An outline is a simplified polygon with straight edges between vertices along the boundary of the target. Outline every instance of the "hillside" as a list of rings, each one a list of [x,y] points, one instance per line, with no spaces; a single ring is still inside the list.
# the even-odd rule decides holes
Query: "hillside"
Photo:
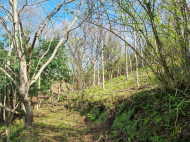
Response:
[[[62,95],[58,104],[53,109],[48,100],[44,99],[42,103],[42,108],[39,110],[34,110],[34,119],[35,123],[33,129],[25,129],[23,123],[19,122],[23,120],[15,120],[10,139],[10,141],[42,141],[46,142],[71,141],[84,141],[88,142],[93,141],[138,141],[188,141],[190,136],[190,128],[189,126],[190,122],[189,104],[185,102],[181,102],[178,98],[172,97],[168,94],[163,94],[161,89],[154,85],[156,81],[149,81],[149,79],[154,77],[147,76],[145,71],[141,71],[140,78],[141,87],[137,87],[135,84],[135,76],[131,74],[129,80],[126,80],[125,76],[120,76],[105,82],[105,90],[101,90],[101,86],[78,92],[70,92],[65,95]],[[0,128],[0,133],[3,137],[4,128]],[[180,107],[179,103],[184,103]]]

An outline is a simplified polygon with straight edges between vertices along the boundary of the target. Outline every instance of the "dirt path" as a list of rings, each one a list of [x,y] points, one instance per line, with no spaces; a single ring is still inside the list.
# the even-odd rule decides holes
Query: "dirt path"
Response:
[[[37,111],[34,111],[34,118],[35,124],[33,129],[29,131],[28,136],[28,141],[47,142],[60,142],[64,141],[73,142],[90,142],[94,140],[92,140],[92,136],[93,135],[89,134],[89,130],[91,127],[90,123],[88,123],[84,121],[85,117],[82,117],[79,113],[70,111],[65,108],[63,103],[61,103],[53,108],[52,108],[48,106],[44,107]]]

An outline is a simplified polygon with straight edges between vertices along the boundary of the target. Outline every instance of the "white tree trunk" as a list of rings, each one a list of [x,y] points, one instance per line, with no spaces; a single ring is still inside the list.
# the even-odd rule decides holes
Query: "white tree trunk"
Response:
[[[142,63],[142,68],[144,68],[144,63],[143,59],[141,59]],[[142,46],[141,48],[141,55],[143,58]]]
[[[4,91],[3,97],[4,95],[3,99],[4,97],[3,104],[5,107],[6,105],[6,74],[4,77],[4,89],[3,87]],[[6,122],[6,113],[4,108],[3,113],[3,120],[5,124]],[[6,71],[6,66],[5,69]]]
[[[129,53],[129,60],[130,64],[131,74],[133,74],[132,67],[131,57]]]
[[[98,80],[98,87],[100,84],[100,80],[99,67],[99,58],[98,61],[98,76],[97,74]]]
[[[4,96],[3,105],[6,106],[6,86],[4,86]],[[3,119],[6,124],[6,113],[4,108],[3,113]],[[6,84],[6,81],[5,83],[6,79],[6,75],[5,77],[4,84]]]
[[[143,43],[142,45],[142,39],[140,37],[140,45],[141,55],[143,58],[143,45],[142,47]],[[144,68],[144,62],[142,58],[141,59],[142,68]]]
[[[95,73],[95,68],[96,62],[94,62],[93,67],[93,87],[95,87],[95,82],[96,78]]]
[[[125,46],[125,55],[126,69],[126,79],[128,79],[128,49],[126,43]],[[126,37],[125,33],[124,36],[125,40],[127,40]],[[131,62],[131,61],[130,60],[130,62]]]
[[[58,92],[58,98],[57,100],[59,103],[60,95],[61,90],[60,92],[61,88],[61,81],[59,81],[59,85]]]
[[[20,61],[20,85],[19,90],[20,94],[22,97],[24,105],[26,112],[26,119],[27,119],[26,123],[27,121],[26,125],[27,123],[26,127],[32,127],[33,123],[33,112],[31,107],[30,104],[29,97],[28,99],[29,95],[28,92],[29,90],[27,78],[27,68],[25,58],[21,58]]]
[[[136,82],[137,86],[141,86],[139,85],[138,74],[138,61],[136,53],[135,52],[135,56],[136,70]],[[136,44],[136,34],[134,30],[134,43],[135,51],[137,49]]]
[[[120,63],[118,63],[118,66],[117,77],[120,76]]]
[[[101,43],[102,55],[101,53],[102,66],[102,86],[103,90],[105,90],[104,83],[105,85],[104,81],[105,83],[104,72],[104,54],[103,49],[104,51],[103,46],[103,39],[102,39]]]

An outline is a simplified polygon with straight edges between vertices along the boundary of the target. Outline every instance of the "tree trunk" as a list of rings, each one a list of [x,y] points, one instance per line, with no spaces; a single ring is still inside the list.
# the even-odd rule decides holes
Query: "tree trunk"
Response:
[[[98,76],[97,74],[98,80],[98,87],[100,84],[100,80],[99,67],[99,58],[98,61]]]
[[[26,61],[24,57],[24,56],[19,60],[20,66],[19,64],[20,69],[19,74],[20,72],[20,86],[19,90],[20,94],[22,97],[22,101],[23,101],[26,112],[26,127],[32,127],[33,123],[33,113],[30,103],[28,96],[29,98],[28,90],[29,92],[29,90],[27,78],[27,68]]]
[[[6,106],[6,87],[4,85],[4,98],[3,105]],[[6,113],[4,109],[3,111],[3,118],[5,124],[6,122]]]
[[[128,79],[128,49],[126,43],[125,46],[125,55],[126,69],[126,79]],[[125,33],[124,36],[125,40],[127,40],[126,37]],[[130,63],[131,65],[131,60]]]
[[[140,45],[141,55],[143,58],[143,52],[142,39],[140,37]],[[141,59],[142,68],[144,68],[144,62],[142,58]]]
[[[135,56],[136,68],[136,80],[137,86],[141,86],[139,85],[138,76],[138,61],[136,53],[135,52]],[[135,51],[137,49],[136,44],[136,34],[134,30],[134,41]]]
[[[95,68],[96,62],[94,62],[93,67],[93,87],[95,87],[95,82],[96,78],[95,73]]]
[[[101,43],[102,55],[101,53],[102,66],[102,86],[103,90],[105,90],[104,83],[105,85],[104,81],[105,83],[104,74],[104,54],[103,49],[104,51],[103,46],[103,39],[102,39]]]
[[[6,92],[6,76],[5,74],[4,83],[4,100],[3,105],[6,106],[6,97],[7,99]],[[3,113],[3,118],[5,124],[6,122],[6,113],[4,108]],[[6,69],[6,68],[5,67],[5,69]]]
[[[61,81],[59,81],[59,85],[58,92],[58,100],[57,100],[59,103],[60,95],[61,83]]]
[[[94,61],[94,50],[93,39],[91,39],[91,44],[92,42],[91,47],[91,66],[93,66],[93,87],[95,87],[95,69],[96,61]]]
[[[120,76],[120,67],[119,69],[120,63],[118,63],[118,66],[117,77]]]
[[[130,64],[131,74],[133,74],[132,68],[131,57],[129,53],[129,60]]]
[[[26,113],[26,117],[27,119],[25,124],[27,125],[25,126],[29,128],[32,127],[33,123],[33,112],[31,107],[30,102],[27,96],[28,93],[25,93],[25,98],[24,96],[23,102],[25,107]]]

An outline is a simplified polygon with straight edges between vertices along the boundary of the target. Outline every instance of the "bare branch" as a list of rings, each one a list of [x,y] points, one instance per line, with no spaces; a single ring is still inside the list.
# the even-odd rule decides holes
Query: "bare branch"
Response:
[[[22,12],[25,7],[27,6],[31,6],[42,3],[42,2],[49,1],[47,0],[42,0],[44,1],[35,2],[37,3],[28,4],[26,0],[26,2],[22,8],[18,13]]]
[[[5,7],[2,5],[0,5],[0,7],[1,7],[6,10],[6,11],[10,14],[5,17],[8,17],[10,15],[13,17],[12,13]],[[6,21],[6,18],[5,19]]]
[[[48,0],[42,0],[44,1],[35,2],[37,3],[28,4],[25,6],[30,6],[42,3],[43,2],[50,1]]]
[[[0,108],[5,109],[7,111],[17,114],[22,114],[22,113],[11,109],[5,106],[1,103],[0,104]]]
[[[47,24],[54,15],[58,12],[59,12],[59,11],[62,7],[64,5],[72,2],[76,0],[70,0],[68,1],[56,6],[56,8],[44,19],[35,33],[31,48],[29,49],[32,50],[33,50],[36,40],[40,33],[42,33],[42,32]]]
[[[40,3],[40,4],[47,14],[48,14],[48,13],[44,6]],[[54,30],[53,21],[50,19],[53,29],[54,32]]]
[[[0,16],[0,22],[9,35],[11,36],[11,31],[7,25],[6,22],[3,17]]]

